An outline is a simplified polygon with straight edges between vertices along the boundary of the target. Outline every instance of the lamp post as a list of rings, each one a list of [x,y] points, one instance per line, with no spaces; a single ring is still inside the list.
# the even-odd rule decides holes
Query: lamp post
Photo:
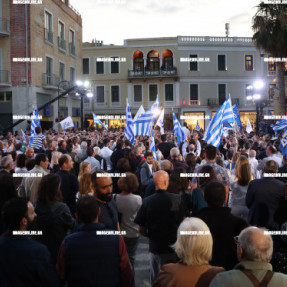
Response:
[[[249,95],[245,98],[248,100],[253,100],[254,103],[255,101],[256,109],[256,135],[258,135],[259,131],[259,102],[261,98],[261,94],[257,92],[260,90],[264,87],[264,82],[260,80],[258,80],[254,82],[253,85],[249,85],[247,88],[247,89],[252,91],[252,95]]]

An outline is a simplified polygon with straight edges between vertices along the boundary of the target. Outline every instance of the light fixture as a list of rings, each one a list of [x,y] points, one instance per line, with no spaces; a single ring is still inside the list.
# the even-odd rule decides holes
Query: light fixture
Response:
[[[252,100],[252,96],[250,95],[245,98],[248,100]]]
[[[256,101],[257,100],[261,98],[261,95],[259,94],[254,94],[253,97]]]
[[[89,98],[93,97],[93,93],[91,92],[89,92],[86,94],[88,98]]]
[[[258,81],[255,81],[253,85],[255,89],[259,89],[263,88],[264,84],[264,82],[260,80],[256,80]]]
[[[83,86],[83,82],[79,80],[77,80],[76,83],[76,85],[80,87],[81,86]]]
[[[76,92],[75,96],[77,96],[77,97],[81,95],[77,92]]]
[[[84,87],[87,88],[89,87],[89,81],[85,81],[84,83]]]

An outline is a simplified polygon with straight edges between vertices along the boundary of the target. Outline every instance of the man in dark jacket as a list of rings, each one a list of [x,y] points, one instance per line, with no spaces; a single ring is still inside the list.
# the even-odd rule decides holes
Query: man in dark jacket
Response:
[[[170,154],[170,150],[174,147],[176,146],[171,142],[167,142],[167,139],[165,134],[164,134],[162,135],[161,136],[161,142],[162,143],[158,144],[157,148],[161,151],[165,159],[169,159],[168,158]]]
[[[2,212],[3,220],[9,231],[4,233],[0,238],[0,286],[30,286],[36,287],[40,286],[47,287],[55,287],[59,286],[59,280],[54,266],[52,263],[51,256],[46,246],[31,239],[29,236],[25,235],[32,227],[36,216],[33,205],[25,199],[16,197],[12,199],[5,204]]]
[[[213,255],[210,264],[216,266],[221,266],[230,271],[238,262],[236,251],[236,246],[234,242],[234,237],[238,235],[248,224],[242,219],[231,214],[231,208],[223,207],[226,192],[223,183],[213,181],[207,184],[205,188],[204,198],[208,206],[202,209],[197,213],[194,216],[203,220],[209,226],[213,239]]]
[[[177,229],[183,219],[189,215],[188,211],[180,196],[176,194],[167,193],[166,191],[169,183],[169,176],[167,172],[163,171],[158,171],[153,176],[154,183],[156,188],[156,193],[144,199],[141,207],[134,222],[139,225],[139,230],[142,235],[149,237],[149,241],[151,284],[153,282],[162,265],[170,263],[175,263],[177,259],[173,249],[169,246],[175,243],[177,235]]]
[[[96,200],[88,195],[80,198],[77,204],[77,211],[76,216],[81,224],[75,233],[71,234],[64,239],[60,249],[57,265],[57,269],[61,279],[67,282],[69,287],[87,286],[134,287],[134,277],[124,241],[121,236],[110,233],[115,231],[110,231],[102,224],[98,222],[98,218],[100,210]]]
[[[264,173],[264,177],[260,179],[252,180],[249,184],[246,196],[246,204],[249,209],[249,213],[248,222],[251,225],[255,225],[259,227],[264,227],[273,230],[280,230],[281,225],[283,220],[282,215],[280,208],[284,202],[285,194],[284,183],[280,181],[273,177],[267,177],[267,174],[271,174],[275,175],[278,171],[278,165],[274,160],[270,160],[265,163],[265,165],[263,169]]]
[[[67,204],[73,216],[74,216],[75,212],[75,208],[76,194],[79,190],[79,184],[77,179],[75,175],[73,175],[70,171],[73,167],[73,162],[71,156],[67,155],[62,155],[59,160],[60,171],[57,172],[61,179],[61,190],[63,198],[63,202]]]

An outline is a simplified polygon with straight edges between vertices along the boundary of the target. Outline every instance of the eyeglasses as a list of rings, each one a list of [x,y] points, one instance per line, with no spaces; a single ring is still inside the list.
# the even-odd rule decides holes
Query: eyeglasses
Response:
[[[239,237],[240,236],[235,236],[234,239],[235,244],[240,246]]]

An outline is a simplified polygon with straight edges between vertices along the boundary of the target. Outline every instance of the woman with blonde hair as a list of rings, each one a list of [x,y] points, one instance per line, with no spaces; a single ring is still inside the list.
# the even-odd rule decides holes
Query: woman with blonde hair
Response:
[[[246,205],[245,203],[245,199],[249,183],[252,179],[251,168],[248,158],[245,156],[241,155],[238,159],[236,163],[235,170],[235,180],[231,183],[231,187],[232,193],[230,202],[231,212],[234,215],[243,219],[247,221],[249,210]]]
[[[93,186],[91,178],[91,173],[83,173],[81,177],[79,187],[79,191],[76,195],[76,201],[82,196],[89,195],[93,196],[94,190],[93,191]]]
[[[79,171],[78,180],[80,183],[81,177],[84,173],[91,173],[91,166],[89,162],[88,162],[82,161],[84,162],[81,162]]]
[[[52,170],[51,169],[51,173],[56,173],[60,169],[58,161],[59,159],[62,155],[62,153],[57,151],[53,151],[52,154],[50,166]]]
[[[216,274],[225,270],[221,267],[214,267],[209,264],[209,262],[212,258],[212,253],[213,241],[212,236],[208,227],[201,219],[193,217],[194,218],[185,218],[180,225],[177,232],[177,242],[172,246],[180,260],[178,263],[174,263],[163,265],[156,278],[153,287],[174,287],[178,286],[185,287],[194,287],[196,286],[207,287]]]

